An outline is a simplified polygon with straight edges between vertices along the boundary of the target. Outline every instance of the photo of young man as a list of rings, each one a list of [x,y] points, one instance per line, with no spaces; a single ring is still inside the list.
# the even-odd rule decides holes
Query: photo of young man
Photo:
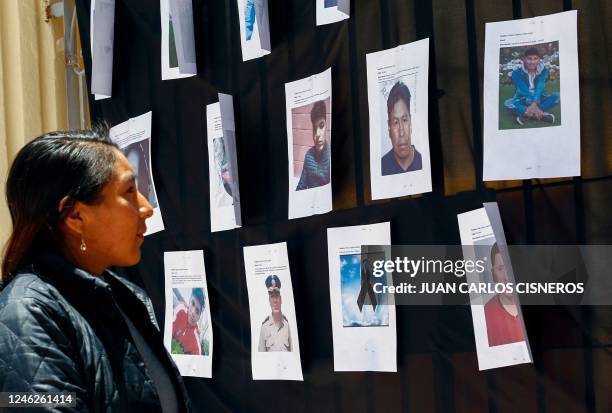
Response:
[[[325,101],[321,100],[314,103],[310,113],[310,118],[312,125],[312,133],[313,145],[306,153],[304,157],[302,170],[299,182],[296,188],[297,191],[327,185],[330,181],[331,151],[330,144],[326,141],[327,121],[327,113]]]
[[[560,98],[558,46],[558,41],[545,44],[526,47],[504,48],[500,50],[500,98],[503,103],[503,109],[505,113],[500,113],[500,129],[512,129],[560,125]]]
[[[190,298],[188,303],[184,302],[178,289],[172,289],[177,299],[178,303],[174,310],[174,320],[172,324],[172,338],[173,342],[172,349],[172,354],[179,354],[202,355],[202,345],[200,337],[200,320],[204,311],[205,305],[204,293],[202,288],[192,288]]]

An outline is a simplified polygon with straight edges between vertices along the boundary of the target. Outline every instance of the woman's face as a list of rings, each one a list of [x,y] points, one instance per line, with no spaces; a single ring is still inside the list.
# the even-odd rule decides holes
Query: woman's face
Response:
[[[102,268],[102,271],[111,265],[122,266],[129,266],[137,264],[140,259],[140,248],[144,240],[144,234],[146,230],[145,220],[151,216],[153,212],[152,207],[146,198],[138,191],[135,176],[128,160],[119,150],[115,150],[116,159],[112,178],[102,191],[103,199],[101,203],[94,205],[83,205],[83,218],[82,235],[87,247],[86,251],[76,251],[81,255],[80,260],[88,264],[88,268]]]

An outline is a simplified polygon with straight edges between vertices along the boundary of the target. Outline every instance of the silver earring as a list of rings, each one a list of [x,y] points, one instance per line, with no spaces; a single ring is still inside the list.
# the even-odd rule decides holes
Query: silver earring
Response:
[[[81,240],[80,249],[83,253],[84,252],[87,250],[87,247],[84,241],[83,237],[81,237]]]

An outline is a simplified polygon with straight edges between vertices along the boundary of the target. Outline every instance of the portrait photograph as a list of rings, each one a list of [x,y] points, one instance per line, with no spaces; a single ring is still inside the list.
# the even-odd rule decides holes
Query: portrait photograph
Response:
[[[282,278],[275,273],[264,276],[265,284],[264,294],[262,294],[262,301],[267,303],[266,307],[267,312],[265,316],[261,321],[259,330],[258,349],[259,352],[291,352],[294,350],[292,328],[288,315],[291,306],[283,306]]]
[[[168,14],[169,19],[168,20],[169,33],[168,36],[168,60],[170,68],[179,68],[178,57],[176,48],[174,28],[172,20],[172,15],[170,11]]]
[[[213,138],[214,158],[214,162],[216,174],[215,179],[217,180],[216,191],[218,192],[215,196],[217,206],[221,207],[233,204],[232,203],[233,198],[232,183],[233,183],[230,163],[227,154],[223,137]]]
[[[519,300],[517,293],[500,293],[496,294],[489,294],[483,297],[485,324],[488,346],[492,347],[525,341],[525,336]],[[478,258],[485,262],[485,270],[479,274],[479,282],[493,284],[499,283],[514,283],[514,278],[511,273],[511,268],[506,264],[503,252],[494,237],[475,241]]]
[[[474,271],[467,271],[464,281],[470,286],[469,298],[478,367],[480,371],[533,362],[529,342],[518,295],[507,285],[502,288],[500,284],[514,283],[515,279],[497,203],[493,202],[485,202],[481,208],[457,214],[460,237],[465,262],[472,261],[476,264]],[[484,268],[480,268],[477,262],[484,264]]]
[[[368,254],[340,255],[341,302],[343,327],[368,327],[389,326],[389,320],[388,305],[385,294],[378,294],[373,291],[373,283],[381,283],[382,286],[387,285],[387,276],[377,277],[372,276],[372,261],[385,258],[383,252]]]
[[[262,45],[262,47],[269,42],[268,13],[268,7],[267,0],[244,0],[244,17],[245,37],[245,41],[249,42],[255,38],[258,38]]]
[[[253,380],[303,380],[301,364],[297,319],[286,242],[248,246],[243,247],[246,282],[248,294],[251,363]]]
[[[371,199],[376,200],[394,198],[428,192],[432,190],[428,124],[429,118],[428,113],[429,39],[425,38],[412,43],[402,44],[392,48],[366,54],[370,140],[369,138]]]
[[[249,42],[252,38],[253,34],[256,24],[256,5],[254,0],[245,0],[245,7],[244,11],[245,17],[245,40]]]
[[[172,326],[171,354],[177,354],[209,356],[210,341],[209,336],[210,321],[207,316],[206,306],[208,305],[205,299],[205,293],[203,288],[172,288],[172,294],[173,317]]]
[[[559,41],[512,47],[503,47],[499,49],[499,130],[536,128],[558,126],[562,125],[561,112],[561,98],[559,46]]]
[[[285,84],[287,153],[288,201],[288,218],[292,219],[319,214],[323,214],[332,210],[332,197],[331,132],[332,90],[331,67],[322,72],[311,75]]]
[[[579,176],[581,168],[581,112],[579,61],[577,46],[577,10],[516,20],[485,23],[485,41],[483,91],[483,181],[517,180],[539,178],[555,178]],[[594,110],[599,110],[599,106],[595,103]]]
[[[268,0],[236,0],[238,11],[238,16],[242,57],[243,61],[259,58],[271,52],[271,45],[269,21],[268,8]]]
[[[214,334],[211,318],[211,304],[209,300],[204,259],[204,252],[200,250],[190,250],[186,251],[164,251],[164,275],[165,307],[163,327],[164,344],[182,376],[212,378],[212,360],[214,356]]]
[[[416,74],[398,78],[380,85],[380,123],[381,129],[380,133],[381,175],[387,176],[423,170],[422,150],[419,150],[418,134],[415,130],[416,84]]]
[[[183,73],[190,73],[196,71],[196,60],[195,41],[192,4],[191,0],[171,0],[170,14],[173,23],[171,27],[176,49],[176,53],[179,67]]]
[[[209,177],[209,196],[211,231],[214,232],[234,229],[241,226],[241,214],[239,190],[239,179],[235,148],[235,137],[233,119],[233,103],[231,95],[219,94],[220,101],[206,106],[207,131],[206,143],[208,151],[207,162]]]
[[[154,187],[151,180],[152,172],[151,174],[149,149],[150,139],[145,139],[130,144],[123,148],[122,151],[128,160],[134,172],[137,176],[137,186],[139,191],[146,197],[153,208],[157,208],[158,204]]]
[[[195,57],[195,43],[193,29],[193,19],[191,7],[184,2],[170,4],[170,0],[159,0],[160,6],[161,30],[161,58],[162,80],[176,79],[188,77],[195,75],[197,71]]]
[[[293,175],[297,182],[296,191],[319,187],[330,183],[331,159],[331,97],[309,104],[291,109],[293,145]]]

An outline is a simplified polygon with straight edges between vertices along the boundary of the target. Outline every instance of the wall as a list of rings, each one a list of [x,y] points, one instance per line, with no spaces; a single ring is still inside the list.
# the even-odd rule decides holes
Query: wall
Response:
[[[254,61],[242,62],[239,46],[237,9],[233,0],[193,0],[199,76],[187,79],[161,82],[159,9],[148,0],[117,0],[113,99],[91,103],[93,118],[114,124],[153,110],[153,174],[167,230],[146,239],[140,265],[122,272],[147,288],[160,320],[164,317],[163,251],[205,249],[215,346],[213,379],[185,378],[197,411],[328,411],[503,412],[610,411],[611,382],[605,376],[611,369],[612,318],[607,308],[529,307],[523,311],[536,363],[480,373],[477,368],[470,312],[468,307],[397,307],[398,373],[333,373],[326,228],[390,220],[393,244],[459,244],[456,214],[479,207],[483,201],[498,201],[509,243],[611,243],[612,162],[610,104],[610,57],[605,40],[610,38],[611,5],[604,1],[520,0],[354,0],[349,21],[315,28],[315,0],[270,0],[272,54]],[[482,181],[482,68],[485,22],[558,12],[575,6],[579,11],[579,38],[583,177],[576,179],[516,181],[485,185]],[[370,201],[365,54],[426,37],[431,37],[430,88],[430,140],[434,191],[430,194],[377,202]],[[251,381],[249,315],[242,254],[242,246],[288,241],[305,382],[257,382]],[[287,221],[287,155],[284,85],[332,66],[332,179],[334,211],[322,216]],[[217,100],[217,92],[233,94],[235,101],[243,229],[211,234],[209,220],[205,106]],[[79,2],[79,20],[84,33],[89,33],[87,1]]]

